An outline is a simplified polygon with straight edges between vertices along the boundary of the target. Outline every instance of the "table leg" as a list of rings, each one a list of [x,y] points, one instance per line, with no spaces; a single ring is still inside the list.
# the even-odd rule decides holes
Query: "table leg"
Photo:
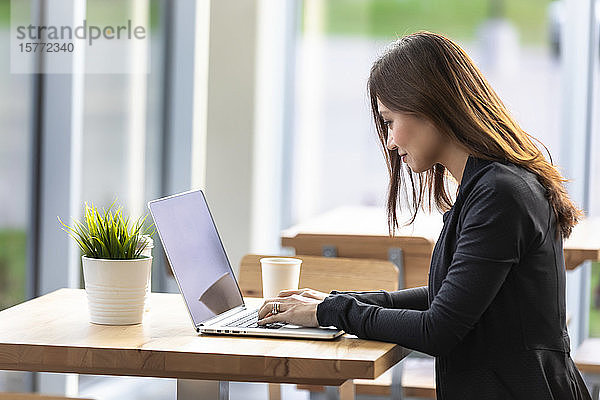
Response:
[[[355,388],[353,380],[349,379],[339,386],[325,386],[325,391],[327,400],[355,400]]]
[[[591,279],[592,261],[585,261],[577,268],[579,268],[581,275],[580,297],[578,305],[579,338],[577,343],[581,343],[589,337],[589,322]]]
[[[223,381],[199,380],[177,379],[177,400],[229,400],[229,381]]]
[[[282,388],[280,383],[269,383],[268,386],[268,399],[271,400],[282,400],[281,395]]]
[[[399,362],[392,367],[392,376],[391,393],[390,400],[402,400],[403,398],[402,379],[404,363],[403,362]]]

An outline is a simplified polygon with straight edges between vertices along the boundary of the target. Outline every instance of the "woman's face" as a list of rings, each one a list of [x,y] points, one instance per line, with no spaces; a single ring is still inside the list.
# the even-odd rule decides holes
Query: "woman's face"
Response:
[[[425,171],[431,168],[441,160],[441,154],[445,144],[442,136],[431,122],[414,114],[391,111],[387,108],[377,99],[378,107],[379,112],[382,116],[388,129],[387,149],[396,150],[400,156],[405,155],[401,159],[408,164],[412,171],[417,173]]]

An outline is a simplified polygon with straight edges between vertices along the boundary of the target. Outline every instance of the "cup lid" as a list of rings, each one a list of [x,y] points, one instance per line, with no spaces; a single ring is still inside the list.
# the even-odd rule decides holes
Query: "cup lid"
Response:
[[[264,257],[260,259],[260,263],[264,262],[276,264],[298,264],[302,263],[302,259],[287,257],[289,258],[281,257]]]

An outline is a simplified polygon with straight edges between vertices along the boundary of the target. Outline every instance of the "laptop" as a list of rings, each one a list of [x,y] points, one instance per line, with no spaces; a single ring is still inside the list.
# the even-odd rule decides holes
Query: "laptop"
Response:
[[[150,201],[148,205],[166,255],[196,331],[205,334],[245,335],[321,339],[334,339],[345,332],[333,326],[327,327],[307,327],[278,322],[258,326],[258,308],[247,307],[211,214],[203,190],[193,190]]]

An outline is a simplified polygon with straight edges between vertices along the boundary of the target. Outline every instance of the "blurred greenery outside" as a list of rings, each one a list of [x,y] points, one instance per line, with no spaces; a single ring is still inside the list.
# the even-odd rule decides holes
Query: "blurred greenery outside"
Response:
[[[113,25],[122,24],[127,22],[127,13],[124,13],[123,7],[117,2],[113,3],[117,6],[107,8],[105,0],[88,0],[86,4],[86,18],[88,27],[90,24],[99,25]],[[155,31],[159,26],[160,0],[150,0],[150,30]],[[0,27],[10,27],[10,4],[11,0],[0,0]]]
[[[591,294],[590,295],[590,306],[589,329],[589,333],[590,337],[600,337],[600,307],[595,306],[600,304],[600,294],[597,289],[599,288],[600,280],[600,262],[593,262],[592,265],[592,275],[590,285]],[[597,298],[594,296],[599,296]]]
[[[501,1],[479,0],[324,0],[324,31],[331,35],[357,36],[393,39],[420,30],[428,30],[443,34],[455,40],[470,41],[475,40],[478,27],[492,15],[491,3],[503,4],[503,16],[516,26],[521,43],[531,45],[545,45],[548,41],[548,6],[551,0],[505,0]],[[304,13],[301,24],[304,28]]]
[[[10,0],[0,0],[0,26],[9,26],[10,24]]]
[[[25,297],[25,266],[26,244],[26,234],[24,230],[14,229],[4,229],[0,231],[0,310],[8,307],[23,301]]]
[[[452,39],[469,41],[474,39],[479,25],[491,16],[491,5],[495,2],[488,0],[323,0],[325,11],[324,31],[331,35],[357,36],[394,39],[399,36],[423,29],[445,34]],[[496,2],[503,5],[504,16],[517,27],[522,44],[544,45],[547,41],[547,10],[550,0],[505,0]],[[96,24],[110,24],[123,19],[122,6],[108,7],[104,1],[87,1],[88,22]],[[152,31],[159,26],[160,0],[150,0],[150,23]],[[10,25],[10,0],[0,0],[0,25]]]

